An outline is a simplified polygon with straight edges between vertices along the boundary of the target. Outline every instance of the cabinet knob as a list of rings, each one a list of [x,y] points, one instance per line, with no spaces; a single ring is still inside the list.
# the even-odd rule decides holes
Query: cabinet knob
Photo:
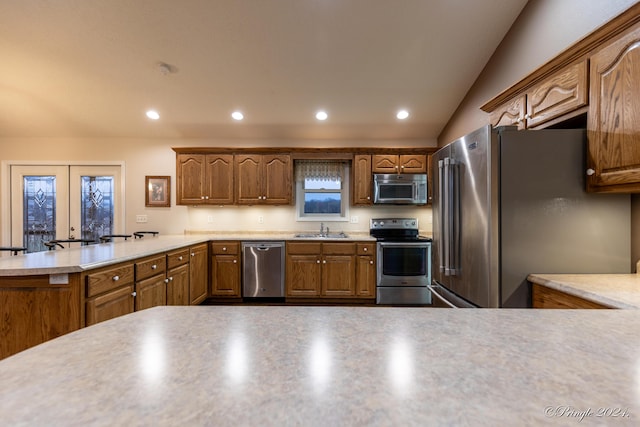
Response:
[[[367,252],[368,250],[368,248],[366,247],[362,249],[364,250],[362,251]]]
[[[320,264],[320,260],[317,260],[317,264]]]
[[[196,256],[194,255],[196,254],[192,252],[190,255],[192,257]]]
[[[154,263],[151,267],[152,271],[153,270],[157,269],[157,265],[155,264]]]
[[[591,168],[588,168],[586,172],[587,176],[591,176],[595,174],[595,170]]]
[[[130,294],[134,297],[138,296],[137,295],[137,294],[135,291]]]
[[[234,259],[233,262],[235,265],[237,262],[237,260]]]
[[[367,200],[370,200],[370,196],[367,196]]]
[[[113,282],[114,281],[118,281],[120,279],[118,275],[116,275],[112,277]]]
[[[204,201],[205,197],[206,196],[201,196],[201,200],[202,198]]]
[[[404,169],[406,167],[403,165],[402,164],[401,169]]]
[[[171,277],[173,276],[169,277],[169,281],[172,282],[173,281],[173,277]]]
[[[369,262],[372,266],[374,264],[373,260],[370,260],[371,261]]]
[[[178,259],[180,261],[184,260],[183,259],[183,256],[179,256]]]
[[[224,251],[227,251],[227,248],[225,247],[224,246],[222,250]]]
[[[167,284],[169,283],[169,278],[167,278],[163,281]]]
[[[326,264],[326,260],[323,260],[322,263],[325,264]]]
[[[531,117],[531,115],[530,114],[526,114],[524,118],[526,119],[530,119]]]

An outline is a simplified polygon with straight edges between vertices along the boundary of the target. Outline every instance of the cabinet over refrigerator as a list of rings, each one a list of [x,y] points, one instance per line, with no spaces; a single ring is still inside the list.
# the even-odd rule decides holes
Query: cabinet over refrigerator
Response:
[[[591,194],[585,192],[585,130],[579,129],[517,131],[513,128],[494,129],[488,126],[456,140],[433,154],[433,280],[430,286],[433,298],[448,306],[463,307],[531,307],[530,289],[526,279],[529,273],[629,273],[631,268],[630,241],[630,196],[620,194]]]

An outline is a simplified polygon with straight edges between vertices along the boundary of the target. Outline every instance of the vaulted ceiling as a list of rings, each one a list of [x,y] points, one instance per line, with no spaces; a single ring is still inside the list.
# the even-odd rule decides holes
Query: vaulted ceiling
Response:
[[[303,139],[435,139],[525,4],[524,0],[26,0],[0,2],[0,137],[264,138]],[[152,122],[144,114],[149,109],[157,110],[161,119]],[[317,110],[326,110],[329,119],[320,122],[314,117]],[[395,117],[398,109],[406,109],[410,116],[403,121]],[[243,121],[232,120],[232,111],[243,111]]]

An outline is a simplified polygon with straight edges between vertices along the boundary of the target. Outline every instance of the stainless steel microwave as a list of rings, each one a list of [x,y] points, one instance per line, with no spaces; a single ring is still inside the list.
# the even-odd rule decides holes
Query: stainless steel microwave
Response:
[[[423,205],[427,203],[427,174],[374,174],[374,204],[394,204],[417,205]]]

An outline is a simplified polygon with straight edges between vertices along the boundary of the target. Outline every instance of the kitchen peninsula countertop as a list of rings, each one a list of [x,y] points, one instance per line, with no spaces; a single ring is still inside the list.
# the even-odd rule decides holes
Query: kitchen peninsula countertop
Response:
[[[614,308],[627,309],[640,309],[640,275],[634,274],[529,274],[528,281],[600,304]]]
[[[0,361],[0,412],[6,425],[278,425],[382,425],[638,425],[640,414],[640,377],[638,373],[640,312],[633,310],[468,310],[376,307],[200,306],[196,307],[155,307],[91,326],[40,345]]]
[[[139,239],[129,238],[128,240],[47,251],[15,256],[0,257],[0,276],[22,276],[27,275],[75,273],[137,259],[143,257],[200,243],[217,240],[233,240],[246,241],[269,240],[305,240],[351,242],[356,241],[376,241],[367,233],[347,233],[348,237],[335,239],[323,238],[295,238],[295,232],[239,232],[189,232],[182,235],[164,235]]]

